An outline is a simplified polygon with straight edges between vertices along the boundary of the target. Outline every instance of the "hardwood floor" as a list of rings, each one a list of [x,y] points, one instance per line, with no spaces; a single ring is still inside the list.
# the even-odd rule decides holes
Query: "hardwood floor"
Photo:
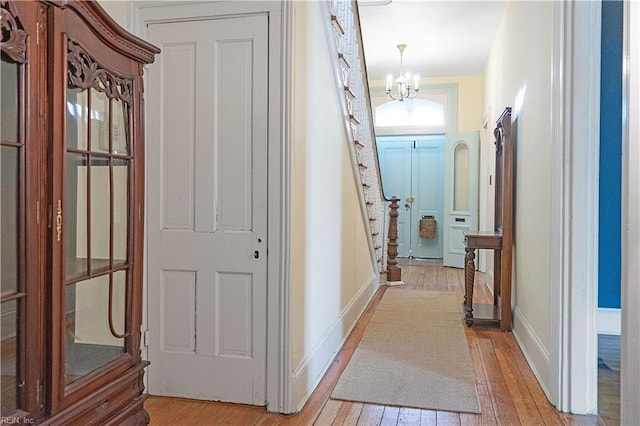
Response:
[[[158,397],[151,396],[144,405],[151,417],[151,425],[361,425],[557,425],[604,425],[605,421],[596,416],[578,416],[559,413],[548,401],[527,363],[512,334],[490,330],[464,327],[476,372],[477,387],[481,405],[482,414],[458,413],[359,403],[329,399],[332,390],[359,342],[375,308],[387,288],[384,284],[376,294],[302,411],[294,415],[284,415],[269,413],[262,407]],[[442,267],[439,262],[427,261],[405,261],[402,267],[403,279],[408,289],[452,291],[462,300],[464,279],[463,270]],[[476,280],[475,300],[492,300],[481,275]]]
[[[616,425],[620,424],[620,336],[600,335],[598,337],[599,364],[598,373],[598,403],[599,415],[606,425]]]

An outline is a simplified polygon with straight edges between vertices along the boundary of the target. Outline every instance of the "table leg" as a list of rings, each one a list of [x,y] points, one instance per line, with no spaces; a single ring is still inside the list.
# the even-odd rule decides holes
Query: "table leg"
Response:
[[[474,261],[475,257],[475,248],[466,248],[465,261],[465,294],[464,298],[465,312],[465,318],[467,326],[471,326],[473,323],[473,293],[475,269],[475,265]]]

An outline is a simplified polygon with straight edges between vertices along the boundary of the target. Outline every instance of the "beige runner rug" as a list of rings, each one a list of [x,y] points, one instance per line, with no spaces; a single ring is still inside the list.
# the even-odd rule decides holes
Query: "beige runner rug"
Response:
[[[395,289],[388,289],[379,304],[357,348],[332,393],[331,398],[370,403],[446,411],[480,413],[480,406],[476,386],[474,369],[461,318],[460,303],[452,292],[441,292]]]

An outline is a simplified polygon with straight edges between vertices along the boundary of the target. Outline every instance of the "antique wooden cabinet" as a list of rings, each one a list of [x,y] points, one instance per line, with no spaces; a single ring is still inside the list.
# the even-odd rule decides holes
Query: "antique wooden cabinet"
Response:
[[[1,203],[0,219],[1,263],[1,415],[3,423],[81,424],[145,424],[149,420],[143,409],[143,362],[140,352],[140,328],[142,316],[142,282],[144,195],[143,84],[142,77],[144,64],[152,62],[159,49],[133,36],[114,23],[95,1],[0,1],[1,51],[0,69]]]
[[[512,319],[511,303],[514,210],[515,158],[515,145],[512,132],[512,119],[511,108],[507,106],[497,121],[494,131],[496,151],[495,156],[495,169],[494,230],[482,232],[465,234],[464,242],[465,248],[465,292],[463,304],[465,319],[468,326],[475,325],[488,325],[499,326],[502,331],[510,331]],[[473,298],[475,274],[475,253],[477,249],[489,249],[494,251],[493,304],[473,303]]]

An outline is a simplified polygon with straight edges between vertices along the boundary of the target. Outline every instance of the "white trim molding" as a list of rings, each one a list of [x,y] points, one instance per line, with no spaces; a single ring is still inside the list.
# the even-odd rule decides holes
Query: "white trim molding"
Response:
[[[611,308],[598,308],[597,319],[597,334],[616,335],[621,335],[621,309]]]
[[[269,129],[271,141],[277,141],[269,153],[269,165],[273,170],[269,176],[269,229],[271,234],[269,252],[277,253],[268,265],[267,334],[267,409],[273,412],[292,413],[291,398],[290,347],[290,329],[289,325],[290,297],[291,197],[291,155],[293,120],[293,4],[283,0],[281,13],[272,14],[270,18],[270,31],[280,30],[279,39],[270,40],[271,55],[279,60],[270,61],[270,81],[279,95],[270,96],[269,103],[274,118]]]
[[[623,89],[623,144],[622,163],[623,169],[622,178],[622,284],[621,293],[622,309],[621,328],[622,333],[621,344],[621,386],[620,390],[621,408],[620,424],[624,425],[637,424],[640,418],[640,405],[637,400],[640,393],[640,314],[640,287],[637,280],[640,275],[640,60],[640,3],[635,1],[625,1],[624,7]]]
[[[269,111],[268,134],[268,227],[267,292],[266,405],[270,412],[293,413],[291,402],[290,335],[289,329],[290,251],[290,209],[292,102],[292,76],[293,8],[290,1],[161,1],[132,1],[129,6],[129,27],[132,32],[142,38],[146,37],[147,26],[151,23],[202,20],[223,16],[264,13],[269,15]],[[145,313],[146,309],[146,284],[145,280]]]
[[[549,399],[559,410],[579,414],[593,414],[597,412],[597,330],[596,326],[598,259],[598,177],[601,2],[554,2],[553,11],[552,107],[551,112],[553,145],[555,149],[552,167],[551,249],[550,294],[552,334],[549,365]]]

